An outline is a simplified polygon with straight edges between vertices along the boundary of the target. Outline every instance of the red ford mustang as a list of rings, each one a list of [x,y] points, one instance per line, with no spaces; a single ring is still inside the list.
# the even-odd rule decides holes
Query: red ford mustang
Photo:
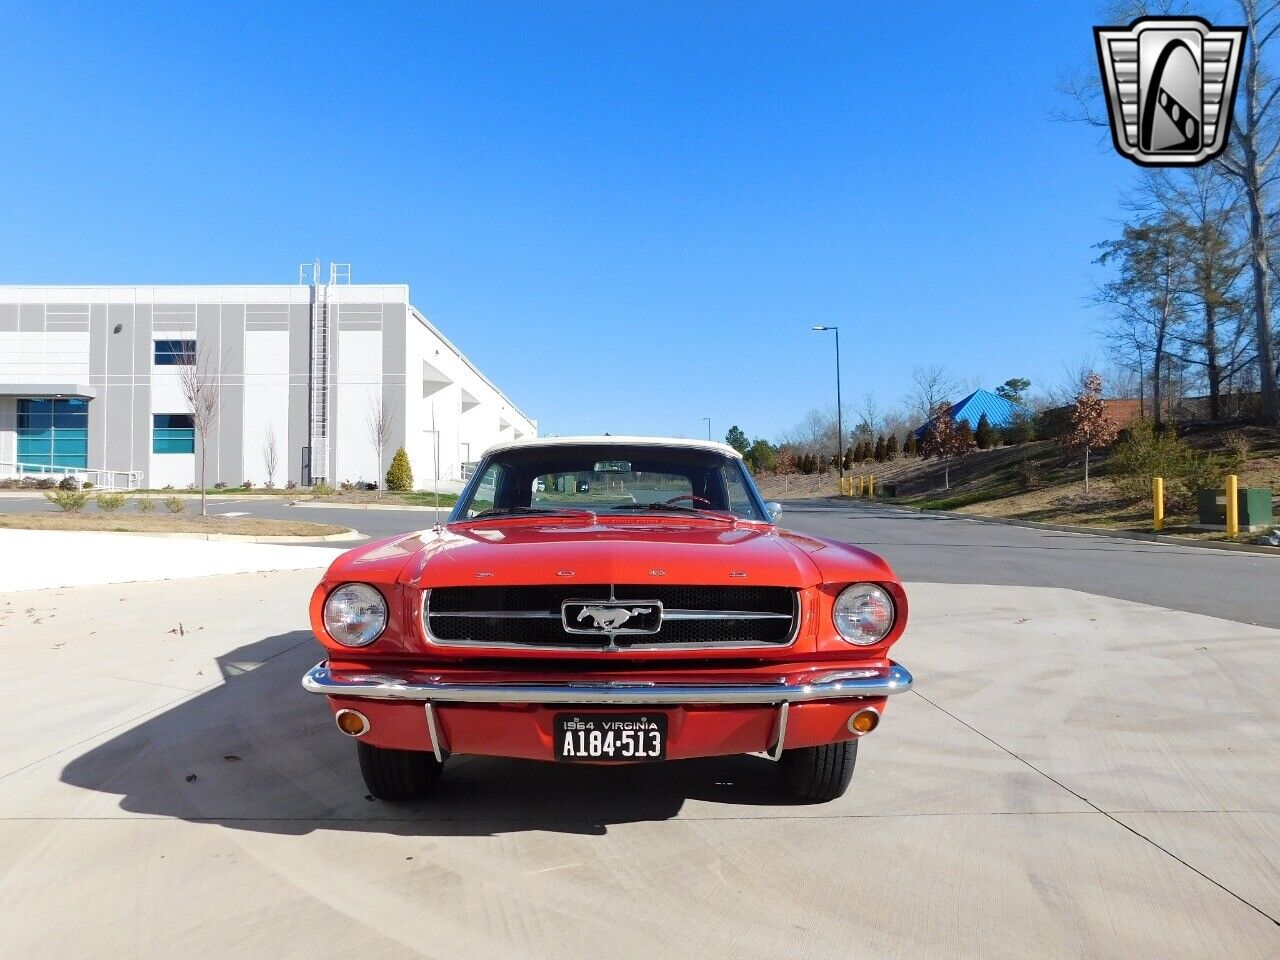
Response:
[[[912,676],[888,657],[905,626],[908,602],[896,576],[879,556],[837,541],[776,528],[777,504],[764,504],[736,450],[714,442],[608,437],[516,441],[488,450],[445,526],[373,542],[339,556],[315,591],[310,610],[314,631],[329,657],[302,678],[306,690],[327,696],[339,730],[355,739],[362,773],[370,793],[389,802],[418,799],[430,793],[451,753],[590,763],[630,763],[760,752],[778,761],[783,782],[798,799],[830,800],[845,792],[853,771],[859,738],[877,728],[889,695],[908,690]]]

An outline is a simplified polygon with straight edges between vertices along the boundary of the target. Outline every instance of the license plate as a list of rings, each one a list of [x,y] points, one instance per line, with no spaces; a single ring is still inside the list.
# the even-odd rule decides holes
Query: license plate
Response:
[[[657,761],[665,759],[668,723],[664,713],[616,713],[602,714],[580,713],[559,713],[553,717],[553,733],[555,744],[555,759],[560,761],[623,762]]]

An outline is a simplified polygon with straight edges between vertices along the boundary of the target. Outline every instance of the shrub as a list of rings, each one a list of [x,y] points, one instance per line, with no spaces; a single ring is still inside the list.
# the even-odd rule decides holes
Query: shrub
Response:
[[[346,481],[342,481],[339,485],[339,489],[345,492],[356,490],[356,485],[348,480]]]
[[[213,485],[213,489],[219,490],[226,489],[228,485],[224,482],[220,481]]]
[[[288,480],[285,485],[285,489],[291,490],[297,488],[297,482],[293,480]]]
[[[185,509],[186,503],[183,498],[175,496],[165,497],[164,504],[169,512],[175,514],[182,513]]]
[[[1025,492],[1041,486],[1042,478],[1039,464],[1031,460],[1022,460],[1015,469],[1015,478],[1019,488]]]
[[[1004,443],[1010,445],[1019,445],[1035,440],[1037,435],[1036,424],[1034,418],[1018,412],[1013,418],[1010,424],[1004,431]]]
[[[156,503],[156,498],[148,496],[140,496],[137,500],[137,505],[140,512],[150,512],[154,511]]]
[[[268,480],[263,483],[263,488],[268,490],[275,489],[275,484],[272,480]]]
[[[332,496],[335,492],[335,488],[326,482],[322,481],[311,486],[311,493],[315,496]]]
[[[121,493],[99,493],[95,498],[99,510],[113,512],[121,508],[129,498],[127,494]]]
[[[1225,438],[1226,454],[1232,468],[1238,467],[1248,459],[1253,448],[1248,437],[1241,431],[1234,431]]]
[[[94,488],[94,484],[87,480],[82,483],[81,489],[85,490],[89,490]]]
[[[66,512],[78,512],[84,508],[88,500],[88,495],[77,490],[61,489],[45,491],[45,498],[55,504],[62,510]]]
[[[408,456],[404,447],[399,447],[394,455],[386,475],[386,486],[388,490],[399,492],[410,492],[413,488],[413,474]]]
[[[1239,463],[1230,456],[1198,453],[1177,435],[1173,425],[1158,433],[1150,421],[1140,420],[1129,426],[1124,437],[1117,445],[1111,459],[1110,470],[1117,478],[1117,487],[1122,494],[1134,500],[1149,497],[1152,477],[1164,477],[1166,494],[1174,507],[1185,506],[1200,489],[1216,488],[1226,474]]]
[[[358,488],[370,491],[375,491],[379,488],[377,482],[371,481],[358,484]]]
[[[166,484],[161,490],[170,491],[176,489],[172,484]]]
[[[60,490],[71,491],[79,490],[81,486],[79,479],[71,475],[67,475],[57,485]]]
[[[1200,489],[1214,489],[1225,484],[1224,478],[1234,468],[1226,458],[1212,454],[1200,455],[1193,454],[1184,473],[1179,479],[1188,500],[1194,500]]]
[[[58,487],[58,483],[53,477],[41,477],[34,485],[35,487],[42,490],[51,490]]]

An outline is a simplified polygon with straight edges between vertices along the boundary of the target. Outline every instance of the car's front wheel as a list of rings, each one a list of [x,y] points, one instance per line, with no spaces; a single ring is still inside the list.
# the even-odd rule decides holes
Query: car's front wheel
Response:
[[[823,802],[837,799],[844,794],[851,781],[856,761],[858,743],[855,739],[821,746],[784,750],[779,762],[782,779],[788,791],[797,799],[815,802]]]
[[[423,799],[430,795],[440,778],[443,766],[431,753],[375,747],[363,742],[357,742],[360,769],[367,788],[372,796],[380,800],[392,802],[403,802]]]

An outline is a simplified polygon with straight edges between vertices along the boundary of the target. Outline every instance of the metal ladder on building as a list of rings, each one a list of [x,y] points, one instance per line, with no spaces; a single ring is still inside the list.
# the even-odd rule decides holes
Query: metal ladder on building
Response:
[[[329,447],[329,394],[330,362],[337,323],[338,302],[334,289],[338,284],[350,284],[351,264],[330,263],[328,281],[322,285],[320,281],[320,261],[300,265],[299,282],[309,281],[312,289],[309,385],[309,479],[312,484],[330,480]]]

